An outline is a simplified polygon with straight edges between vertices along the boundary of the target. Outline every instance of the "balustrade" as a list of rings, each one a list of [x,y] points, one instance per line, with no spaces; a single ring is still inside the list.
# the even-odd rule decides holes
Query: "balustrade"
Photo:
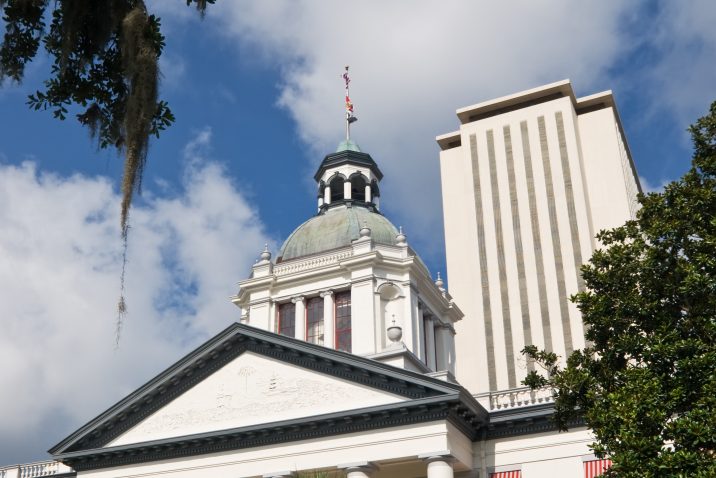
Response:
[[[27,464],[15,465],[10,467],[0,468],[0,478],[35,478],[55,476],[73,472],[71,468],[57,461],[46,461],[42,462],[36,462]]]
[[[501,392],[491,392],[489,395],[489,402],[490,410],[499,410],[520,407],[553,402],[552,390],[548,388],[544,388],[532,390],[528,387],[513,389]]]

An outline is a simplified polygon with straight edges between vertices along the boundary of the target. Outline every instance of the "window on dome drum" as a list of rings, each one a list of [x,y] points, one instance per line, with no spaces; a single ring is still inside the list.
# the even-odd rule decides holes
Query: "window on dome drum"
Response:
[[[323,345],[324,341],[324,300],[320,297],[315,297],[308,300],[306,306],[307,321],[306,340],[311,343]]]
[[[340,176],[336,176],[329,184],[331,193],[331,202],[339,201],[344,199],[344,178]]]
[[[335,349],[351,353],[352,330],[351,329],[351,295],[350,291],[335,293],[335,319],[336,323],[335,330]]]
[[[295,304],[290,302],[288,303],[280,304],[278,314],[278,325],[277,330],[280,335],[295,337]]]
[[[365,201],[365,191],[367,183],[362,175],[357,175],[351,178],[351,198],[357,201]]]

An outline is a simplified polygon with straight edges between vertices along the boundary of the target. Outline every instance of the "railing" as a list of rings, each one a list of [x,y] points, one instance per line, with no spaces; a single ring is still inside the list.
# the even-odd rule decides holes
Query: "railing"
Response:
[[[0,468],[0,478],[29,478],[50,477],[73,472],[73,469],[57,461],[43,461]]]
[[[553,402],[554,400],[551,389],[547,388],[532,390],[528,387],[524,387],[498,392],[493,392],[480,396],[476,396],[481,403],[484,399],[488,399],[490,410],[502,410]]]
[[[341,260],[349,257],[353,254],[351,249],[346,249],[336,253],[328,255],[323,255],[299,261],[292,261],[285,264],[275,265],[273,271],[275,275],[283,275],[302,271],[313,268],[337,263]]]

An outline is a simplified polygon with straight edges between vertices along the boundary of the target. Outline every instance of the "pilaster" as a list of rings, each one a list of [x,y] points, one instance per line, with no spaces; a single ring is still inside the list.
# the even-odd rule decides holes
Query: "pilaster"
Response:
[[[422,322],[425,328],[426,346],[426,364],[431,371],[445,370],[443,368],[438,368],[438,363],[436,357],[436,343],[434,318],[430,315],[423,315],[424,320]],[[423,309],[421,309],[421,314],[424,314]],[[443,355],[442,353],[437,355]]]
[[[335,336],[335,318],[334,295],[333,290],[320,291],[320,295],[324,300],[324,346],[334,349],[336,345]]]
[[[295,338],[306,341],[306,320],[305,301],[305,297],[301,296],[297,296],[290,299],[295,305]]]

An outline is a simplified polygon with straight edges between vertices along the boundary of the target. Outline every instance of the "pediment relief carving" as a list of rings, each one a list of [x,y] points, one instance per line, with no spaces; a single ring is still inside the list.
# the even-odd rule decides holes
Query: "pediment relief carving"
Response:
[[[271,358],[250,352],[246,352],[111,442],[106,446],[115,446],[246,426],[312,416],[403,401],[403,397],[309,370]]]

